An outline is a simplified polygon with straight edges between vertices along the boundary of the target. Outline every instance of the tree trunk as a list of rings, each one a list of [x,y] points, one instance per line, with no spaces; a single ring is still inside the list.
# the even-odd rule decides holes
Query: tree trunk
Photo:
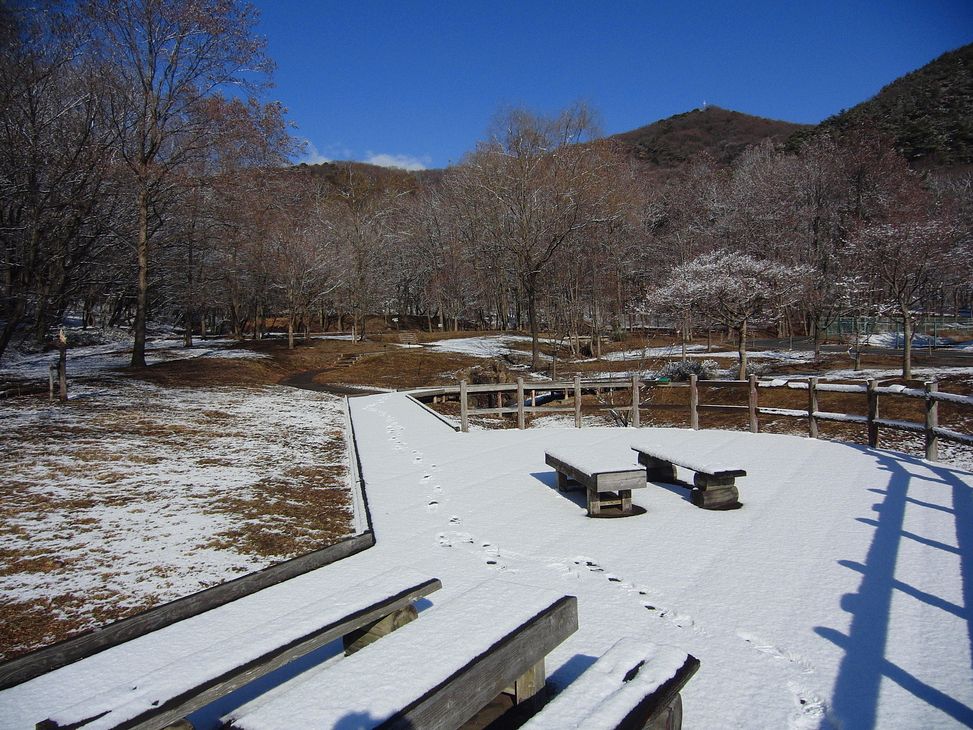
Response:
[[[525,293],[527,297],[528,321],[531,338],[531,366],[534,371],[538,370],[540,366],[540,359],[538,329],[536,313],[536,292],[531,288],[526,288]]]
[[[823,339],[822,330],[820,324],[820,315],[816,313],[813,318],[813,343],[814,357],[815,361],[820,360],[821,347]]]
[[[912,378],[911,367],[912,341],[912,323],[908,306],[906,305],[901,305],[901,311],[903,318],[903,344],[902,367],[902,377],[907,380]]]
[[[742,324],[736,329],[738,336],[738,355],[739,359],[738,380],[745,380],[747,377],[747,348],[746,344],[747,330],[747,322],[745,319]]]
[[[287,324],[288,350],[294,350],[294,320],[293,313],[289,312],[288,315]]]
[[[138,228],[137,233],[137,257],[138,271],[136,313],[134,327],[134,342],[131,363],[131,367],[141,368],[146,366],[145,354],[147,311],[148,265],[148,193],[144,184],[140,184],[137,199]]]

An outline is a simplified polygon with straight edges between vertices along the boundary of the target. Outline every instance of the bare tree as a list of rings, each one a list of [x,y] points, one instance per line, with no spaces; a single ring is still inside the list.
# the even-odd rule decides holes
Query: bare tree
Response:
[[[5,6],[0,11],[0,231],[4,288],[4,326],[0,332],[0,357],[25,319],[32,315],[34,344],[42,344],[56,318],[64,313],[69,298],[84,289],[84,279],[103,247],[111,243],[106,231],[115,199],[110,183],[111,137],[98,113],[98,84],[84,60],[86,26],[70,6],[51,4],[35,10]]]
[[[138,272],[132,367],[145,366],[145,342],[148,305],[150,242],[154,228],[151,219],[171,192],[177,168],[214,146],[220,128],[204,110],[217,92],[229,88],[257,89],[257,80],[269,74],[272,65],[264,53],[264,41],[253,34],[258,14],[252,5],[221,0],[88,0],[84,7],[93,24],[97,61],[110,91],[105,98],[107,116],[117,136],[119,152],[132,178],[135,202],[135,244]]]
[[[949,272],[953,252],[951,243],[955,240],[955,231],[942,220],[926,218],[877,225],[866,228],[860,232],[852,245],[862,263],[883,286],[894,307],[903,327],[902,377],[909,380],[912,376],[912,343],[917,307],[924,302]]]
[[[511,111],[497,121],[491,140],[481,144],[463,164],[467,174],[460,179],[469,194],[477,198],[485,226],[483,234],[504,258],[524,296],[532,344],[532,366],[539,368],[539,333],[538,301],[542,280],[557,252],[566,241],[591,227],[611,220],[615,214],[609,203],[608,187],[604,182],[612,161],[600,145],[589,142],[595,130],[591,112],[581,104],[552,117],[544,117],[521,110]]]

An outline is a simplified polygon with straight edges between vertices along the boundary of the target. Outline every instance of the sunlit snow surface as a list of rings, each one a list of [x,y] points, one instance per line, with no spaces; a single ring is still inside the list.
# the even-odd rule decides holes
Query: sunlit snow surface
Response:
[[[456,433],[400,394],[383,394],[350,401],[378,545],[363,553],[0,693],[4,727],[25,727],[107,685],[129,681],[133,674],[167,665],[197,646],[217,643],[310,602],[319,595],[399,565],[441,578],[445,587],[429,598],[436,605],[491,577],[579,596],[580,630],[548,656],[550,682],[561,689],[622,636],[630,635],[691,652],[703,666],[684,691],[686,728],[959,728],[973,723],[970,621],[973,591],[973,473],[888,451],[791,436],[673,429],[561,428]],[[653,484],[632,494],[647,513],[618,521],[587,519],[580,493],[558,493],[554,472],[544,464],[544,449],[596,448],[627,462],[635,439],[650,439],[701,461],[737,464],[749,473],[738,481],[743,508],[726,513],[696,509],[678,488]]]

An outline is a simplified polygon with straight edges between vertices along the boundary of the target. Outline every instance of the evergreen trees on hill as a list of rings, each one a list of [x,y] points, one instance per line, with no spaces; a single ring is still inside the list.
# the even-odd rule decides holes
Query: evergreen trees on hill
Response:
[[[923,67],[900,78],[885,87],[873,98],[827,119],[820,126],[820,130],[838,132],[860,126],[869,127],[890,138],[901,154],[915,166],[926,167],[968,165],[973,163],[973,43],[945,54]]]

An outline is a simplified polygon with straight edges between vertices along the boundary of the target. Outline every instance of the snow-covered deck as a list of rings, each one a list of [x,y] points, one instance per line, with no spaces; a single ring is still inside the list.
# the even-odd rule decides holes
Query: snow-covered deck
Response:
[[[651,485],[632,494],[647,514],[623,520],[588,520],[580,493],[559,494],[554,473],[543,461],[548,448],[596,447],[628,461],[635,431],[621,428],[543,429],[457,433],[399,393],[352,400],[351,404],[377,545],[366,552],[0,693],[0,727],[29,727],[55,709],[140,671],[164,666],[197,649],[202,636],[209,645],[312,601],[322,592],[400,564],[440,578],[444,587],[429,600],[442,602],[492,577],[579,596],[580,630],[548,657],[550,681],[564,688],[621,636],[630,635],[689,651],[703,666],[684,691],[685,728],[961,727],[973,723],[973,673],[970,668],[973,591],[973,474],[892,452],[788,436],[671,429],[641,429],[637,434],[706,462],[731,462],[746,468],[744,508],[726,513],[695,509],[682,490]]]

